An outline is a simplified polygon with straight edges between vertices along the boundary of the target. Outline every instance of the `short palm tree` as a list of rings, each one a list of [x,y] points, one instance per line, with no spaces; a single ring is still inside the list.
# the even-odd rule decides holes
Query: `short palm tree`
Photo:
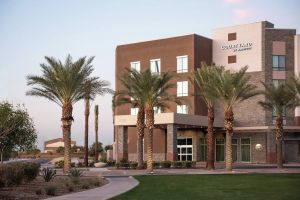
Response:
[[[269,110],[273,112],[276,112],[276,123],[275,121],[276,137],[277,159],[277,165],[278,169],[283,167],[282,154],[282,138],[284,133],[283,130],[283,115],[286,109],[293,109],[298,106],[299,106],[299,100],[297,96],[297,91],[293,89],[292,85],[290,85],[287,83],[281,84],[277,86],[273,84],[267,84],[263,83],[265,90],[260,92],[264,95],[266,101],[260,101],[259,103],[264,109]]]
[[[207,113],[208,120],[207,131],[207,169],[212,170],[214,169],[214,132],[213,128],[214,120],[214,106],[215,102],[218,98],[218,94],[216,89],[217,81],[218,81],[216,73],[221,73],[221,68],[214,66],[216,65],[209,66],[204,63],[202,63],[201,68],[194,72],[193,78],[191,78],[191,81],[196,87],[198,89],[196,95],[198,95],[202,98],[206,105],[208,110]]]
[[[88,87],[87,88],[86,95],[84,99],[85,103],[85,114],[84,112],[85,118],[85,131],[84,144],[85,142],[84,149],[84,163],[87,168],[88,165],[88,145],[89,125],[90,105],[90,101],[96,99],[94,98],[98,95],[103,95],[107,93],[113,93],[113,91],[109,88],[108,88],[110,84],[107,81],[99,79],[98,77],[93,77],[95,78],[89,78],[87,82]]]
[[[249,83],[250,76],[246,74],[247,66],[242,68],[237,72],[233,73],[228,70],[223,71],[222,73],[218,73],[218,83],[216,86],[219,97],[221,98],[224,104],[224,127],[226,130],[226,147],[225,156],[226,170],[231,171],[232,169],[232,146],[233,125],[234,117],[233,106],[238,102],[240,102],[258,94],[256,90],[256,86]]]
[[[70,153],[71,145],[71,127],[73,119],[72,113],[73,109],[73,105],[80,100],[84,99],[89,86],[87,82],[90,78],[91,73],[93,72],[93,68],[91,64],[93,60],[93,57],[86,59],[86,57],[79,58],[77,61],[73,62],[71,57],[72,56],[68,55],[64,63],[52,57],[45,57],[47,63],[41,64],[42,72],[42,76],[37,76],[31,75],[27,77],[27,84],[33,87],[26,94],[28,95],[47,98],[49,100],[59,105],[62,109],[62,118],[61,116],[64,145],[64,172],[67,173],[70,171],[71,157]]]

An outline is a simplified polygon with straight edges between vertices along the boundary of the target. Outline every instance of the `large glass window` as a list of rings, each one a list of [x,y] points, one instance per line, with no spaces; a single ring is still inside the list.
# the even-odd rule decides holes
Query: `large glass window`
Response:
[[[188,106],[186,105],[177,105],[177,113],[184,114],[188,114]]]
[[[206,138],[200,138],[199,149],[199,161],[206,161],[207,157],[207,143]]]
[[[244,162],[250,162],[251,150],[251,142],[250,138],[242,138],[241,141],[241,161]]]
[[[132,115],[137,115],[138,111],[138,108],[131,108],[130,113]]]
[[[280,85],[285,83],[285,80],[283,79],[273,79],[272,81],[274,86],[277,87]]]
[[[161,70],[161,63],[160,59],[152,59],[154,60],[150,60],[150,68],[152,73],[155,73],[160,74]]]
[[[237,157],[238,145],[238,140],[236,139],[232,139],[232,158],[233,162],[236,162],[237,161]]]
[[[192,138],[178,138],[177,141],[178,160],[181,161],[192,161],[193,157],[192,155],[193,153]]]
[[[186,56],[178,56],[177,59],[177,73],[181,73],[188,72],[188,57]]]
[[[177,96],[179,97],[184,96],[188,96],[188,81],[179,81],[181,82],[177,82]]]
[[[273,55],[272,59],[273,61],[273,70],[278,71],[278,70],[282,71],[285,70],[285,58],[286,60],[285,56],[281,55]]]
[[[216,161],[224,161],[225,149],[224,143],[224,139],[222,138],[216,138]]]
[[[131,62],[130,65],[131,65],[131,69],[135,69],[136,71],[140,72],[140,61],[134,61],[136,62]]]

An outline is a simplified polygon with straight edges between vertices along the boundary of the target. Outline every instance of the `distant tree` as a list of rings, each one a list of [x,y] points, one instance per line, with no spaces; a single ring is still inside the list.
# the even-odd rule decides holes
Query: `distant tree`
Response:
[[[111,145],[106,145],[104,148],[105,151],[112,150],[113,148],[113,146]]]
[[[89,152],[89,156],[90,156],[94,157],[95,155],[95,153],[96,143],[93,143],[91,147],[90,145]],[[98,153],[102,153],[103,151],[103,147],[101,142],[98,142]]]
[[[63,146],[59,146],[56,150],[56,153],[63,154],[64,152],[64,147]]]
[[[3,163],[3,154],[8,155],[15,150],[17,152],[29,150],[35,147],[36,139],[37,141],[37,136],[32,119],[30,118],[26,109],[21,107],[22,106],[13,107],[13,105],[3,101],[0,105],[0,132],[2,133],[0,139],[0,153],[1,163]]]

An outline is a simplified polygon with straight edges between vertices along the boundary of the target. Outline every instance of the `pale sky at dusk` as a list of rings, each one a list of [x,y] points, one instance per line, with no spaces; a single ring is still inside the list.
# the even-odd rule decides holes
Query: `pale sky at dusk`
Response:
[[[62,137],[60,120],[61,110],[56,104],[44,99],[24,95],[29,88],[26,84],[26,75],[41,75],[39,63],[44,62],[44,56],[52,56],[64,60],[67,54],[71,54],[74,60],[82,56],[95,56],[94,63],[95,70],[93,75],[109,81],[114,89],[114,81],[115,49],[118,44],[122,44],[195,33],[203,36],[210,37],[212,29],[225,26],[267,20],[275,24],[275,27],[284,28],[296,28],[299,35],[300,27],[300,0],[210,0],[206,1],[194,0],[117,0],[113,1],[89,0],[0,0],[0,101],[6,100],[15,104],[24,104],[34,121],[38,134],[38,147],[42,149],[44,140]],[[106,95],[95,100],[92,105],[90,121],[90,145],[94,140],[94,123],[93,108],[95,104],[99,104],[100,112],[99,136],[102,143],[109,144],[113,142],[113,131],[111,105],[111,95]],[[72,139],[76,140],[79,145],[83,145],[84,133],[84,105],[82,101],[74,105],[74,116],[75,120],[72,127]]]

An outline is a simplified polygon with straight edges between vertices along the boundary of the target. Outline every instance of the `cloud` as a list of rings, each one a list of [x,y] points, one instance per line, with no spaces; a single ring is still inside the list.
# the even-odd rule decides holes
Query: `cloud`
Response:
[[[236,9],[232,12],[234,12],[235,17],[239,19],[243,19],[249,17],[250,16],[250,12],[248,10],[244,9]]]
[[[226,3],[229,4],[233,4],[240,3],[244,2],[244,0],[222,0]]]

